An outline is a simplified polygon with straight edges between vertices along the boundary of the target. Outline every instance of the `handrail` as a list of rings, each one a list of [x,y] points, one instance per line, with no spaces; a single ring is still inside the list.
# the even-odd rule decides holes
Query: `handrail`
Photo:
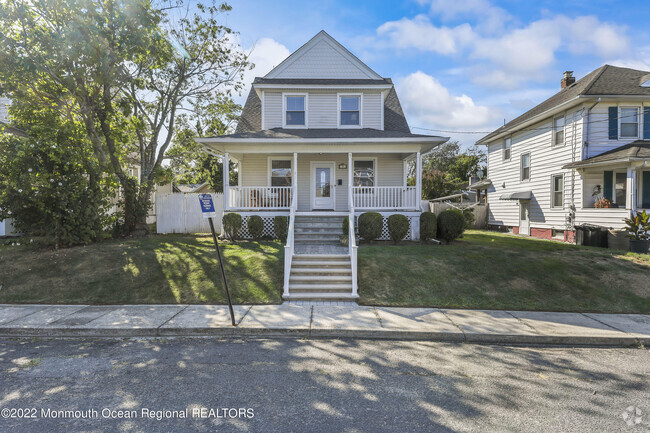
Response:
[[[293,190],[293,196],[291,202],[288,228],[287,233],[287,240],[285,245],[284,266],[284,288],[283,297],[289,297],[289,282],[291,270],[293,254],[294,252],[294,236],[295,216],[297,208],[297,195],[294,187]]]
[[[348,225],[348,242],[350,259],[351,263],[352,283],[352,293],[354,297],[358,297],[357,267],[357,249],[355,231],[355,218],[354,207],[351,207],[349,216]]]

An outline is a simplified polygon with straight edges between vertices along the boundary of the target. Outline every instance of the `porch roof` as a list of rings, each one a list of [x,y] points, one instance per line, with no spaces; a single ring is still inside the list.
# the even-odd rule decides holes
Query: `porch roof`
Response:
[[[197,141],[208,142],[252,142],[271,141],[275,142],[296,141],[304,142],[305,140],[322,139],[330,141],[337,139],[363,139],[384,140],[388,139],[393,140],[397,138],[402,139],[407,138],[412,139],[432,141],[436,141],[447,140],[447,137],[434,136],[418,134],[413,134],[408,132],[389,130],[381,130],[370,128],[339,129],[329,128],[275,128],[252,132],[244,132],[196,139]]]
[[[590,158],[580,161],[565,165],[563,169],[576,168],[584,168],[592,166],[605,165],[619,163],[627,163],[637,161],[650,160],[650,140],[638,140],[631,143],[624,145]]]

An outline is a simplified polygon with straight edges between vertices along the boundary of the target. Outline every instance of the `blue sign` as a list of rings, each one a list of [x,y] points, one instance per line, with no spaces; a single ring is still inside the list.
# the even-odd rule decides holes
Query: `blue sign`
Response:
[[[201,207],[202,213],[205,218],[216,217],[216,213],[214,205],[211,194],[199,194],[199,200]]]

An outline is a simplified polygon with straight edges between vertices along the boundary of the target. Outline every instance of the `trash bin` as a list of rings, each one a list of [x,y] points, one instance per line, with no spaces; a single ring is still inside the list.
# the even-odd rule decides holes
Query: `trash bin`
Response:
[[[591,224],[583,224],[575,227],[576,229],[576,244],[586,246],[607,248],[608,244],[607,235],[608,237],[608,228]]]

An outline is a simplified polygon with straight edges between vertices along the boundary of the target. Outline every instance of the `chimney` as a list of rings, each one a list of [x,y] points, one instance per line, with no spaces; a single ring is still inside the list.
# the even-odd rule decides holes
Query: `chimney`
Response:
[[[563,75],[563,79],[561,81],[561,89],[564,89],[569,86],[575,83],[576,79],[573,76],[573,71],[565,71]]]

